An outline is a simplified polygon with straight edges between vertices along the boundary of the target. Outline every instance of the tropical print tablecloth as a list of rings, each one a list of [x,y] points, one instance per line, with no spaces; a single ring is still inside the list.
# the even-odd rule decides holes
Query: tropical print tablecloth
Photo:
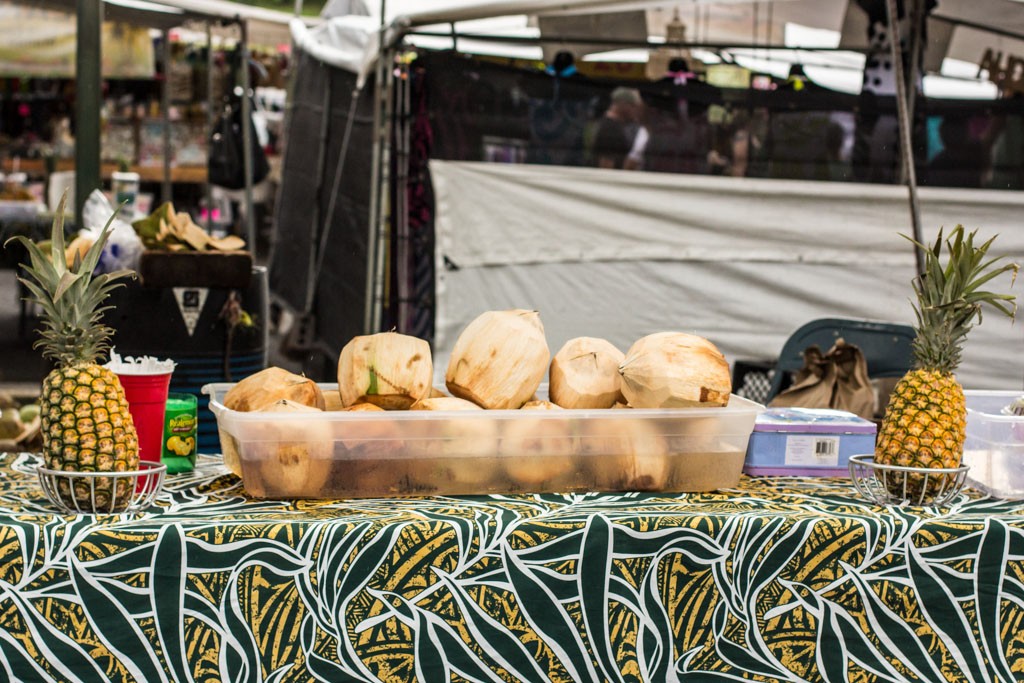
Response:
[[[946,508],[881,508],[861,501],[844,480],[745,479],[737,490],[697,495],[617,494],[502,496],[323,502],[252,500],[216,458],[202,457],[196,473],[170,478],[156,506],[141,515],[59,516],[45,503],[34,477],[35,456],[10,454],[0,457],[0,679],[19,681],[264,681],[575,682],[600,681],[1011,681],[1024,679],[1024,505],[964,494]]]

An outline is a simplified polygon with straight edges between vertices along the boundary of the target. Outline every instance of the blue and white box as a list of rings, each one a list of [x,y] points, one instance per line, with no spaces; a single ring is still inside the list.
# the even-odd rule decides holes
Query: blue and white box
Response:
[[[758,416],[748,446],[744,469],[745,474],[759,476],[849,476],[848,462],[851,455],[874,452],[877,429],[875,423],[848,412],[825,409],[793,408],[769,408]]]

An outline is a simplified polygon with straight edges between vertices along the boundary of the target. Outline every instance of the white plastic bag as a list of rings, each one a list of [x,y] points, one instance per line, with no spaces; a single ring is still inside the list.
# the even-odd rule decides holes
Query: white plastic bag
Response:
[[[123,269],[137,270],[144,247],[142,242],[132,226],[119,216],[112,221],[110,235],[101,255],[96,273],[105,273]],[[90,194],[83,207],[82,213],[84,226],[78,234],[94,241],[99,238],[103,227],[114,213],[114,209],[105,195],[98,188]]]

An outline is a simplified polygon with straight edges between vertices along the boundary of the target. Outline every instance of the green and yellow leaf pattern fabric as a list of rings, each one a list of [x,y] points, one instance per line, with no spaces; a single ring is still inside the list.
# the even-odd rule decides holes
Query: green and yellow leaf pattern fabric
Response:
[[[708,494],[565,494],[332,501],[265,501],[250,498],[216,458],[202,457],[195,473],[169,478],[156,506],[139,515],[65,516],[54,513],[39,491],[32,454],[6,454],[0,461],[0,681],[299,682],[535,683],[715,681],[943,682],[1024,680],[1024,505],[963,494],[947,508],[877,507],[857,498],[849,482],[839,479],[744,479],[739,489]]]

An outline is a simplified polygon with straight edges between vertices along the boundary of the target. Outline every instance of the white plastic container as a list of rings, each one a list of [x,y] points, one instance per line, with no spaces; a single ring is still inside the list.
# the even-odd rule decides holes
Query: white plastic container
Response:
[[[232,384],[211,384],[202,389],[210,398],[209,406],[217,420],[226,465],[242,477],[246,490],[254,496],[273,498],[337,498],[421,495],[564,492],[630,490],[697,492],[737,486],[755,419],[763,406],[733,395],[727,407],[666,410],[547,410],[336,412],[288,413],[239,412],[226,408],[221,402]],[[323,391],[338,391],[335,384],[322,384]]]
[[[967,390],[965,394],[968,408],[967,429],[963,462],[970,467],[967,476],[967,484],[992,496],[1009,499],[1024,499],[1024,417],[1005,413],[1004,408],[1021,395],[1021,391],[983,391]]]

